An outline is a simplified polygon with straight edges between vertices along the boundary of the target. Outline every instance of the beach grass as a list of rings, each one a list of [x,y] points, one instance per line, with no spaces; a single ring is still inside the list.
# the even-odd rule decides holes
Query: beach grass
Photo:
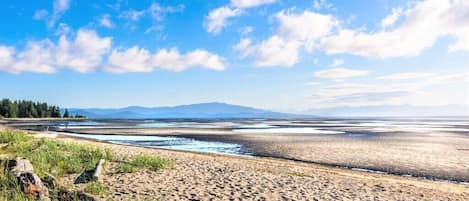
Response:
[[[161,158],[156,156],[146,155],[137,155],[135,156],[130,158],[128,162],[117,165],[115,169],[116,173],[131,173],[135,172],[140,169],[145,168],[143,169],[148,169],[153,171],[157,171],[164,168],[172,168],[174,165],[173,161]]]
[[[95,146],[71,143],[60,142],[56,140],[43,138],[39,139],[35,139],[23,132],[15,131],[7,131],[0,134],[2,142],[8,143],[8,146],[1,151],[4,153],[10,155],[13,157],[24,157],[31,161],[35,169],[35,173],[42,177],[47,173],[60,177],[67,174],[78,173],[85,169],[93,168],[100,159],[111,160],[113,156],[109,150],[96,147]]]
[[[133,173],[137,171],[137,167],[131,164],[125,163],[122,163],[118,164],[115,168],[115,172],[118,173]]]
[[[103,195],[107,193],[108,189],[105,185],[98,181],[94,181],[86,185],[84,189],[84,192],[89,193],[93,195]]]
[[[0,131],[0,143],[8,143],[6,144],[12,143],[16,143],[21,142],[28,141],[32,139],[32,136],[25,133],[26,132],[11,130]]]
[[[51,174],[58,178],[94,168],[100,159],[104,159],[112,162],[119,161],[115,169],[117,173],[131,173],[143,169],[154,171],[173,166],[173,161],[150,155],[137,155],[127,158],[124,155],[124,160],[116,160],[116,158],[123,158],[115,156],[109,149],[100,147],[90,144],[67,142],[60,141],[56,139],[40,138],[35,138],[31,135],[23,131],[11,130],[4,130],[0,132],[0,142],[3,146],[0,149],[0,154],[3,158],[0,162],[0,201],[7,200],[28,200],[29,198],[25,197],[19,188],[15,177],[5,172],[6,168],[6,159],[11,159],[17,157],[23,157],[30,160],[34,168],[34,172],[40,177]],[[102,195],[106,193],[108,189],[104,184],[95,181],[86,185],[84,189],[85,192],[96,195]]]

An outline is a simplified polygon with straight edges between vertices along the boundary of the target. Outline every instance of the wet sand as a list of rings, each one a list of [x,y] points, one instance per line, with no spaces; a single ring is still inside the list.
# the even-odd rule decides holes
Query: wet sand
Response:
[[[108,148],[118,156],[123,158],[138,154],[148,154],[173,160],[175,164],[173,168],[165,169],[155,172],[147,170],[141,170],[134,173],[115,173],[113,168],[118,164],[109,161],[105,167],[105,175],[102,181],[108,189],[107,194],[100,197],[104,200],[461,200],[465,200],[469,195],[469,186],[460,184],[391,175],[370,173],[281,159],[221,155],[169,150],[154,148],[147,148],[112,144],[49,134],[42,132],[32,132],[39,137],[53,137],[66,142],[93,144],[100,147]],[[72,188],[83,189],[85,185],[74,185],[73,180],[78,175],[70,175],[67,177],[58,179],[60,184]]]
[[[368,169],[386,172],[394,174],[464,182],[469,182],[469,137],[466,133],[436,132],[389,132],[371,133],[366,131],[354,130],[358,135],[323,135],[271,133],[267,134],[257,133],[239,133],[233,132],[229,129],[217,128],[213,129],[207,128],[143,128],[133,129],[90,129],[70,130],[76,132],[90,134],[114,134],[139,135],[181,136],[201,140],[243,144],[248,151],[258,156],[279,158],[335,166],[339,166]]]
[[[368,173],[304,163],[277,159],[239,157],[213,154],[208,154],[147,148],[91,142],[102,147],[107,147],[121,157],[144,153],[163,157],[176,161],[173,169],[166,169],[155,172],[144,170],[135,173],[115,174],[112,170],[116,163],[109,163],[103,182],[109,189],[109,194],[102,196],[103,199],[122,200],[465,200],[469,195],[469,186],[450,183],[387,175]],[[84,187],[71,185],[75,174],[59,181],[79,189]],[[91,143],[88,141],[66,138],[61,138],[60,140],[84,143]]]

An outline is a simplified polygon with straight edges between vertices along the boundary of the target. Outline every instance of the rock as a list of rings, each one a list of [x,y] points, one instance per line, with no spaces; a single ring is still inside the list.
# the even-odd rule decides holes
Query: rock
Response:
[[[57,182],[56,178],[53,175],[49,174],[45,174],[47,175],[42,178],[42,180],[43,182],[49,190],[52,190],[57,188]]]
[[[34,172],[34,169],[32,165],[29,160],[28,160],[24,158],[18,157],[12,160],[9,160],[8,165],[9,171],[16,176],[19,176],[21,173],[26,172]]]
[[[18,157],[13,160],[9,160],[7,165],[9,173],[14,175],[16,177],[21,190],[24,193],[29,197],[42,200],[48,200],[49,192],[46,186],[42,182],[40,178],[34,173],[34,169],[32,165],[29,160],[22,158]]]

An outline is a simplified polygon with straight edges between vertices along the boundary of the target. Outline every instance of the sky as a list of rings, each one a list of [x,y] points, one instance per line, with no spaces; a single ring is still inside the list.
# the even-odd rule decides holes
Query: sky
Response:
[[[123,0],[90,1],[86,0],[22,1],[4,0],[0,9],[0,98],[25,99],[48,102],[63,107],[92,107],[113,108],[133,105],[148,106],[164,106],[208,102],[224,102],[280,111],[299,112],[315,108],[402,105],[429,106],[455,104],[469,105],[469,0],[355,0],[225,0],[207,1],[197,0],[173,1],[141,0],[137,1]]]

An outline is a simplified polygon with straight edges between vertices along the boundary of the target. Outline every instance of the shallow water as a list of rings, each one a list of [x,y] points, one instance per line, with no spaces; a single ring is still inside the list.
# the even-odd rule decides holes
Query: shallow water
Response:
[[[58,132],[58,134],[75,137],[104,141],[117,144],[133,145],[137,146],[152,147],[164,148],[168,149],[190,151],[210,153],[214,153],[234,155],[253,155],[244,149],[243,145],[232,143],[215,142],[209,141],[204,141],[187,138],[180,137],[158,136],[151,136],[119,135],[96,135],[80,134],[64,132]],[[50,132],[55,134],[57,132]]]

